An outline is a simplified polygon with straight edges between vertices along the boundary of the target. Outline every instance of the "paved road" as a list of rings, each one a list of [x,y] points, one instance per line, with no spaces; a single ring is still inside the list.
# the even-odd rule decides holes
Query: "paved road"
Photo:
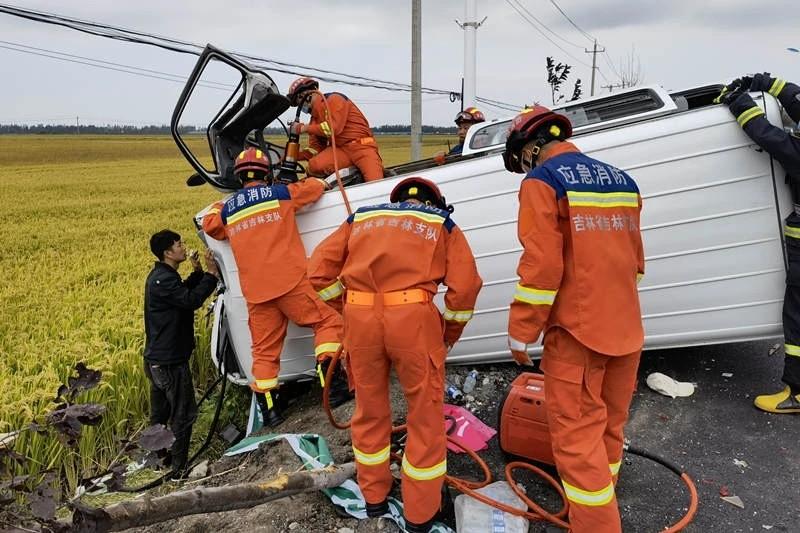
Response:
[[[687,532],[800,532],[800,415],[772,415],[758,411],[752,404],[754,395],[778,390],[783,353],[768,357],[772,341],[648,352],[644,355],[640,369],[639,388],[635,395],[627,435],[634,445],[667,458],[685,469],[696,482],[700,499],[699,512]],[[681,517],[688,502],[688,494],[682,482],[668,470],[647,460],[631,455],[623,466],[618,491],[625,532],[658,532]],[[645,383],[646,376],[653,371],[660,371],[677,379],[696,383],[697,389],[693,397],[671,399],[651,391]],[[490,449],[482,453],[498,475],[505,460],[493,438]],[[523,475],[521,480],[535,498],[555,503],[553,497]],[[742,499],[744,510],[719,499],[722,486]],[[493,423],[496,406],[488,403],[474,410],[485,421]],[[469,474],[471,465],[455,457],[448,465],[457,474]],[[498,370],[509,382],[517,372],[513,364]],[[530,532],[546,531],[542,523],[532,523]],[[747,466],[738,466],[734,460],[747,462]]]

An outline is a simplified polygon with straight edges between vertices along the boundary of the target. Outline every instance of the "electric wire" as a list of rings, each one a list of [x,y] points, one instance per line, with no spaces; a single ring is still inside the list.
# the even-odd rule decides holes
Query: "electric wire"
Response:
[[[572,54],[549,37],[532,21],[510,0],[505,0],[507,4],[513,8],[518,13],[522,19],[539,32],[542,36],[559,49],[577,62],[591,69],[591,66]]]
[[[93,59],[29,46],[12,43],[14,47],[0,44],[0,49],[4,49],[37,56],[113,71],[134,75],[147,78],[173,82],[178,83],[185,83],[188,78],[177,75],[144,69],[138,67],[113,63],[106,61]],[[227,92],[234,88],[234,85],[227,85],[216,82],[209,82],[204,81],[198,82],[198,86]],[[76,58],[87,59],[85,61],[72,58]],[[6,41],[0,41],[0,43],[6,43]],[[162,75],[152,74],[156,72]],[[21,47],[30,48],[25,50]]]
[[[550,0],[551,4],[561,13],[572,26],[591,41],[597,41],[596,38],[579,27],[566,13],[556,2],[555,0]]]
[[[546,24],[539,19],[529,10],[522,4],[521,0],[513,0],[529,17],[533,19],[544,29],[554,36],[567,44],[576,48],[583,49],[584,47],[568,40],[562,36],[550,29],[547,24]]]
[[[199,44],[146,32],[119,27],[92,21],[84,20],[43,11],[38,11],[0,3],[0,12],[32,21],[61,26],[92,35],[133,43],[149,45],[184,54],[199,55],[204,46]],[[398,82],[384,80],[271,59],[233,51],[233,55],[252,62],[257,62],[256,66],[268,71],[300,76],[309,74],[309,70],[325,75],[311,74],[322,81],[376,89],[404,92],[412,92],[411,85]],[[461,92],[427,87],[423,87],[422,92],[426,94],[445,95],[450,96]],[[504,103],[510,107],[514,104]]]

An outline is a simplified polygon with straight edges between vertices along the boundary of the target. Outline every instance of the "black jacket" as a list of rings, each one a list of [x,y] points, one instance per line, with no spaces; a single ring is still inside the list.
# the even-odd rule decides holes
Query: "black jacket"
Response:
[[[144,358],[151,363],[162,364],[173,364],[188,361],[195,346],[194,337],[194,311],[202,306],[207,297],[213,292],[217,284],[217,278],[209,273],[194,272],[184,281],[175,269],[162,262],[156,262],[146,281],[144,303],[144,315],[146,339],[144,353]]]

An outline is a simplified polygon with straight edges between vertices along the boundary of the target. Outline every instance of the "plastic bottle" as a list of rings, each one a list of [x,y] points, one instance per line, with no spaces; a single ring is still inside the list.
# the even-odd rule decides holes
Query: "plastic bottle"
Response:
[[[492,532],[515,533],[528,533],[529,524],[527,519],[506,513],[482,503],[467,495],[463,494],[456,497],[454,504],[457,532],[462,533],[481,533]],[[526,510],[527,506],[513,491],[505,481],[498,481],[477,490],[477,492],[515,508]]]
[[[461,390],[450,382],[446,380],[445,385],[445,393],[447,398],[451,401],[457,404],[462,403],[464,399],[464,396]]]
[[[470,394],[474,389],[476,385],[478,373],[477,370],[472,370],[465,379],[463,387],[463,392],[466,394]]]

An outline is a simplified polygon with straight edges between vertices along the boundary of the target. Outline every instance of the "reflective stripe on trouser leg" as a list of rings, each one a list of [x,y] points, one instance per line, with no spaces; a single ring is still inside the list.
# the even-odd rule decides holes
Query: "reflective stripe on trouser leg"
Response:
[[[355,385],[356,396],[355,409],[351,423],[351,435],[356,464],[358,483],[367,503],[376,504],[382,502],[391,491],[392,481],[388,460],[392,418],[389,397],[389,361],[382,348],[382,329],[380,321],[374,316],[372,308],[357,305],[360,309],[347,308],[345,328],[350,362],[348,369]]]
[[[784,298],[783,315],[784,340],[785,360],[782,381],[794,388],[796,390],[800,389],[800,286],[792,285],[787,285]]]
[[[401,490],[406,520],[419,524],[430,520],[440,508],[442,487],[446,470],[446,442],[443,417],[444,362],[446,351],[442,339],[441,319],[438,311],[432,303],[424,305],[402,305],[383,308],[386,327],[386,348],[405,395],[408,407],[407,422],[408,437],[401,470],[402,480]]]
[[[278,308],[274,301],[254,304],[248,302],[248,321],[252,342],[252,372],[254,379],[254,388],[260,392],[273,389],[278,387],[278,377],[280,369],[280,357],[288,323],[287,319]]]
[[[581,344],[562,328],[551,328],[546,336],[542,366],[545,377],[546,405],[556,465],[570,503],[569,518],[572,533],[621,533],[621,524],[607,452],[603,444],[607,425],[606,406],[602,396],[606,367],[611,357],[593,352]]]

